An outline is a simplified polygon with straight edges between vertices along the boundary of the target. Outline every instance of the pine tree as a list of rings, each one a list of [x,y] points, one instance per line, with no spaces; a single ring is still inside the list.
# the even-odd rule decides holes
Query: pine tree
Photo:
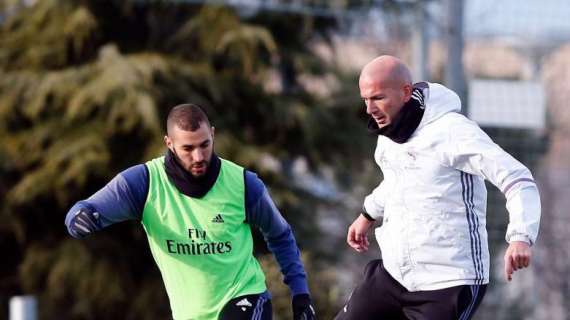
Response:
[[[5,302],[10,295],[22,293],[39,295],[41,319],[157,319],[169,317],[169,309],[161,279],[149,253],[143,231],[137,223],[120,224],[80,242],[67,235],[63,223],[66,211],[75,201],[86,198],[122,170],[163,153],[164,118],[171,106],[189,101],[205,106],[216,128],[216,149],[219,154],[259,173],[265,181],[282,212],[294,227],[301,247],[309,251],[318,250],[318,230],[313,212],[322,200],[296,185],[287,166],[299,157],[306,158],[313,173],[323,164],[339,167],[339,177],[358,165],[362,144],[353,138],[358,135],[358,111],[351,111],[355,102],[340,92],[327,101],[317,99],[292,82],[289,90],[271,93],[264,87],[272,72],[286,70],[293,81],[299,71],[307,69],[317,73],[324,67],[302,44],[310,38],[315,21],[307,17],[294,17],[301,22],[293,24],[275,20],[280,29],[257,16],[245,21],[232,8],[147,1],[41,0],[30,6],[4,11],[0,29],[0,198],[3,204],[0,213],[0,248],[5,254],[1,268],[0,297]],[[259,159],[277,159],[279,167],[271,169]],[[323,294],[329,307],[333,305],[327,291],[314,294]],[[335,25],[325,22],[322,31]]]

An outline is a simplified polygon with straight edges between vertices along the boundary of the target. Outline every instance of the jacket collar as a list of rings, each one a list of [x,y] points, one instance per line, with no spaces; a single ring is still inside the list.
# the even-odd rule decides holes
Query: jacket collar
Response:
[[[199,178],[194,177],[185,169],[178,162],[175,155],[169,150],[168,150],[165,156],[164,164],[166,173],[169,179],[181,193],[187,196],[195,198],[203,198],[213,186],[218,178],[221,167],[221,159],[215,154],[213,154],[208,168],[204,176]]]

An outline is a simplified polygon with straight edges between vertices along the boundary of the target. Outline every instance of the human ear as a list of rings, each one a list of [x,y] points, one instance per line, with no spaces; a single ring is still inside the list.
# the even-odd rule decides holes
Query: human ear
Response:
[[[169,150],[173,151],[173,146],[172,139],[166,135],[164,137],[164,141],[166,146]]]

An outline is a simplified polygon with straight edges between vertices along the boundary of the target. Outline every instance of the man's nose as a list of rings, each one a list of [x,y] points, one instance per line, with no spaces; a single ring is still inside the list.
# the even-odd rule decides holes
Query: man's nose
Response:
[[[365,100],[366,108],[366,113],[370,115],[371,115],[374,109],[374,106],[372,102],[370,101],[372,100]]]
[[[198,149],[193,150],[192,155],[192,157],[195,162],[199,162],[204,160],[204,156],[203,152],[200,148],[196,148]]]

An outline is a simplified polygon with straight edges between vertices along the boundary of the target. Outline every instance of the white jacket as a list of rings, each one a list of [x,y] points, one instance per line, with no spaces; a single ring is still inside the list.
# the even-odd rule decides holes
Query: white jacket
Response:
[[[430,83],[424,91],[425,112],[419,126],[407,142],[398,144],[384,136],[379,136],[374,156],[384,175],[384,181],[364,200],[364,210],[374,219],[384,218],[382,226],[376,229],[376,237],[381,249],[383,262],[386,270],[409,291],[432,290],[461,285],[486,284],[489,280],[489,257],[486,226],[486,202],[487,194],[484,179],[488,180],[500,189],[506,197],[509,220],[506,236],[507,241],[524,241],[531,244],[536,240],[540,217],[540,201],[538,191],[529,170],[497,145],[472,121],[460,114],[461,102],[456,94],[440,84]]]

